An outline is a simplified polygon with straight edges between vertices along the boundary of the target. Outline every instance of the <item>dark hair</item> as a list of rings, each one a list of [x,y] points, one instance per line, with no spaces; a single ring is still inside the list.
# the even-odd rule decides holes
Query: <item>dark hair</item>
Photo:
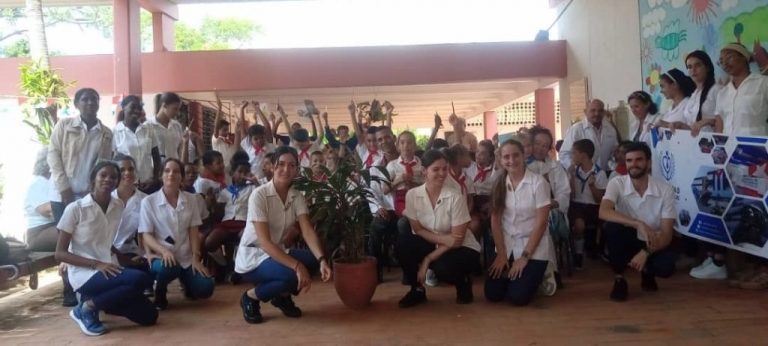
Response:
[[[444,139],[440,138],[437,138],[433,140],[432,145],[430,149],[439,149],[448,148],[450,145],[448,141]]]
[[[257,124],[253,125],[248,128],[248,134],[249,138],[251,138],[255,136],[264,135],[266,134],[266,129],[263,125]]]
[[[376,130],[376,132],[387,131],[392,132],[391,128],[388,126],[377,126],[379,127],[374,127]]]
[[[126,155],[122,153],[118,153],[113,157],[112,161],[116,163],[116,164],[122,161],[131,161],[134,165],[135,167],[136,163],[136,162],[134,158],[128,155]]]
[[[669,83],[676,84],[684,96],[685,97],[690,97],[695,90],[695,84],[692,79],[683,72],[675,67],[659,77]]]
[[[217,125],[219,129],[224,127],[229,128],[230,123],[226,120],[224,119],[220,119]],[[214,136],[216,135],[215,133]]]
[[[120,102],[120,110],[117,115],[117,121],[119,122],[124,120],[125,116],[125,110],[128,106],[130,104],[134,102],[139,102],[137,103],[142,104],[142,100],[139,96],[133,95],[128,95],[123,98]]]
[[[657,114],[659,110],[658,107],[652,99],[650,94],[644,91],[640,90],[632,93],[628,96],[627,103],[634,99],[639,101],[647,105],[648,105],[648,110],[649,114],[653,115]]]
[[[554,141],[554,138],[550,130],[546,128],[539,125],[535,125],[529,129],[528,134],[530,137],[531,142],[533,142],[534,141],[536,136],[542,134],[543,134],[549,137],[550,141],[550,149]]]
[[[508,172],[502,168],[501,173],[496,179],[493,185],[493,189],[491,193],[491,204],[493,212],[499,212],[503,211],[506,205],[506,198],[507,188],[506,184]],[[499,151],[505,146],[510,145],[516,147],[520,151],[521,155],[524,153],[524,146],[518,141],[513,139],[509,139],[500,144]],[[524,164],[522,169],[526,169]]]
[[[618,147],[626,151],[627,148],[633,143],[635,142],[627,140],[623,140],[619,143]]]
[[[191,162],[186,162],[185,165],[187,165],[196,166],[196,167],[200,165],[200,159],[198,159],[200,158],[196,159]]]
[[[167,158],[163,163],[162,165],[163,171],[169,163],[175,163],[179,166],[182,177],[185,176],[185,166],[180,160],[173,158]],[[195,164],[189,163],[193,165]]]
[[[492,158],[495,156],[495,146],[494,146],[492,141],[490,140],[481,140],[478,144],[478,148],[481,147],[485,148],[488,152],[489,151]]]
[[[317,150],[314,151],[310,153],[310,157],[313,156],[317,155],[324,156],[324,155],[323,151]]]
[[[111,167],[115,170],[117,177],[115,184],[115,186],[119,185],[120,181],[120,169],[118,165],[114,161],[106,160],[99,160],[94,166],[91,170],[89,176],[89,180],[90,190],[93,191],[95,182],[95,178],[100,170],[106,167]]]
[[[158,114],[162,105],[177,104],[181,104],[181,99],[178,94],[171,92],[165,92],[161,94],[156,94],[155,99],[155,103],[156,111]]]
[[[465,155],[469,156],[469,150],[463,145],[458,143],[444,149],[444,152],[448,161],[451,165],[457,165],[459,158]]]
[[[264,155],[264,161],[268,161],[274,163],[275,160],[274,159],[275,155],[274,152],[269,152]]]
[[[582,139],[574,142],[572,147],[573,149],[586,154],[590,159],[593,158],[595,151],[595,147],[591,140],[587,139]]]
[[[414,151],[414,156],[419,157],[417,158],[422,159],[423,155],[424,155],[425,151],[421,149],[418,149]]]
[[[230,160],[230,166],[233,166],[237,163],[242,162],[250,163],[250,159],[248,155],[245,151],[241,150],[237,150],[233,155]]]
[[[564,141],[561,138],[559,141],[558,139],[555,145],[555,148],[557,152],[559,152],[562,146]]]
[[[715,70],[714,65],[711,59],[707,53],[701,50],[697,50],[688,54],[685,59],[685,64],[691,58],[695,58],[701,61],[704,65],[707,71],[707,75],[702,88],[702,92],[700,96],[699,103],[699,109],[696,117],[696,121],[700,121],[702,118],[702,107],[708,96],[710,89],[714,86],[715,82]]]
[[[379,128],[375,126],[371,126],[367,128],[366,133],[367,134],[371,134],[375,135]]]
[[[336,130],[338,135],[338,132],[342,131],[342,129],[348,132],[349,132],[349,127],[346,125],[339,125]]]
[[[421,158],[422,166],[425,168],[429,167],[437,161],[442,159],[448,161],[447,157],[442,151],[434,149],[430,149],[425,152],[424,153]]]
[[[74,102],[76,103],[87,93],[91,92],[95,94],[96,94],[97,98],[100,97],[98,93],[95,89],[91,88],[82,88],[78,90],[77,90],[74,96]]]
[[[223,155],[219,152],[214,150],[210,150],[208,151],[207,151],[203,154],[202,159],[203,166],[208,166],[214,163],[216,159],[222,160],[223,163]]]
[[[285,154],[288,154],[292,156],[297,164],[297,166],[300,162],[298,156],[298,154],[295,148],[288,146],[280,146],[275,149],[275,150],[271,159],[271,161],[273,165],[277,165],[277,163],[280,157]]]
[[[414,142],[416,141],[416,137],[414,133],[409,131],[402,131],[397,137],[397,142],[399,143],[401,137],[406,136],[410,136],[414,141]],[[379,132],[383,126],[378,129],[380,129]],[[389,129],[388,126],[387,129]]]
[[[647,143],[643,142],[632,142],[626,146],[625,149],[625,155],[631,152],[633,152],[640,151],[644,153],[646,157],[646,159],[651,160],[651,150]]]
[[[239,168],[244,166],[245,167],[250,171],[251,167],[249,162],[247,161],[234,161],[231,165],[230,171],[230,175],[233,175]]]

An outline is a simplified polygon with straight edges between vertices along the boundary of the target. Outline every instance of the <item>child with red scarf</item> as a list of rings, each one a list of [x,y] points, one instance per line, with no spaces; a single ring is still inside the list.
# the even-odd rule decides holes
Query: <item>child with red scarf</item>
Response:
[[[616,167],[611,173],[609,177],[609,181],[615,177],[627,175],[628,173],[624,157],[626,152],[626,148],[634,142],[628,141],[622,141],[619,145],[614,152],[614,159],[616,163]]]

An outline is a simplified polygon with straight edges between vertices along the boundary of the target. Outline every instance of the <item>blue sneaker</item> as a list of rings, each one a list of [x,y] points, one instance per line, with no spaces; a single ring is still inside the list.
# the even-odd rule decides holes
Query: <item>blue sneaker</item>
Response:
[[[81,303],[71,310],[69,315],[78,325],[83,333],[89,336],[98,336],[105,333],[106,329],[99,320],[97,311],[89,311],[87,312],[82,310],[83,303]]]

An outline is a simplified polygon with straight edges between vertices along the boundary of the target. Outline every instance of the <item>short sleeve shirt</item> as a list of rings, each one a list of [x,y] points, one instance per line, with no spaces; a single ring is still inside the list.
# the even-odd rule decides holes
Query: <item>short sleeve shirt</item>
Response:
[[[114,246],[122,253],[143,254],[141,249],[134,240],[138,230],[141,206],[141,202],[148,196],[146,194],[136,189],[134,193],[128,200],[125,205],[114,241]],[[118,199],[117,189],[112,192],[112,197]]]
[[[224,189],[220,191],[217,198],[217,202],[225,204],[223,220],[228,220],[247,221],[248,201],[251,194],[256,188],[254,185],[246,185],[236,189],[231,186],[227,189]],[[237,193],[233,193],[233,191],[237,191]]]
[[[630,175],[616,177],[609,182],[603,199],[612,201],[615,205],[615,210],[631,218],[643,221],[653,230],[660,231],[662,219],[676,219],[675,200],[675,195],[672,186],[650,175],[647,189],[644,195],[640,196],[634,188],[632,184]],[[645,241],[645,236],[639,232],[637,234],[638,239]]]
[[[144,198],[141,204],[139,224],[139,233],[152,233],[159,244],[171,251],[182,268],[189,268],[192,263],[192,253],[191,242],[189,238],[189,229],[202,224],[197,197],[193,194],[184,191],[180,191],[175,209],[168,201],[162,189]]]
[[[600,201],[595,198],[592,193],[588,183],[588,180],[591,175],[594,175],[596,189],[605,190],[608,182],[607,176],[604,170],[601,169],[597,166],[593,165],[593,168],[588,172],[582,171],[580,167],[577,168],[574,179],[575,185],[573,188],[575,189],[574,194],[573,201],[579,203],[586,204],[599,205]]]
[[[549,206],[551,202],[549,185],[544,177],[526,169],[523,179],[518,185],[516,189],[511,189],[512,183],[508,175],[506,180],[507,188],[504,211],[502,215],[502,222],[504,241],[507,252],[507,259],[513,253],[515,258],[519,258],[527,245],[531,234],[535,231],[538,209]],[[553,250],[550,245],[549,231],[546,230],[531,258],[538,260],[548,260],[552,258]]]
[[[434,208],[433,208],[426,190],[426,186],[424,184],[408,191],[406,195],[406,203],[403,215],[410,219],[417,220],[423,227],[432,232],[438,234],[447,234],[451,232],[452,227],[468,223],[471,219],[468,209],[466,199],[459,191],[447,186],[443,187]],[[464,238],[463,246],[480,252],[480,245],[472,234],[468,233]]]

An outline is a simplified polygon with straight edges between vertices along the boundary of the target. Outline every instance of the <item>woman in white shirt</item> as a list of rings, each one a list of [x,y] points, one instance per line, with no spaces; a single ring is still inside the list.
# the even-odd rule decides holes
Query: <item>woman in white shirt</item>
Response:
[[[140,97],[133,95],[128,95],[120,103],[121,109],[117,117],[118,122],[114,128],[113,143],[113,150],[115,154],[121,154],[131,156],[134,160],[139,189],[146,193],[153,193],[160,187],[159,174],[159,168],[161,161],[157,138],[153,127],[146,123],[146,114],[143,108],[143,103]]]
[[[177,119],[181,105],[181,99],[177,94],[170,92],[166,92],[161,94],[157,94],[155,98],[156,114],[155,118],[148,121],[154,128],[155,134],[157,137],[158,146],[161,158],[164,160],[169,158],[180,159],[182,150],[184,129],[181,123]]]
[[[155,292],[155,305],[161,309],[167,308],[167,287],[170,282],[178,278],[184,287],[184,293],[188,299],[209,298],[214,292],[214,282],[202,262],[201,251],[201,238],[198,228],[202,223],[197,196],[180,189],[181,180],[184,175],[184,165],[177,159],[166,159],[162,172],[163,188],[143,199],[141,206],[139,228],[143,241],[152,253],[149,254],[151,271],[155,276],[156,283]]]
[[[449,165],[446,157],[440,150],[429,150],[422,157],[425,179],[425,183],[408,191],[406,195],[404,217],[398,224],[398,236],[396,247],[398,260],[403,270],[405,281],[412,288],[399,302],[400,308],[407,308],[426,302],[425,281],[429,268],[433,271],[439,281],[455,285],[457,294],[456,303],[467,304],[473,301],[471,273],[479,264],[480,245],[474,236],[467,234],[470,217],[466,198],[461,192],[450,187],[445,182],[448,176]]]
[[[117,163],[120,169],[121,178],[117,188],[112,193],[112,197],[121,200],[125,207],[122,213],[121,220],[113,244],[119,264],[123,266],[149,272],[148,264],[137,238],[141,203],[147,195],[136,188],[137,183],[136,168],[134,159],[130,156],[119,154],[114,157],[113,161]]]
[[[690,53],[686,56],[685,62],[689,75],[696,85],[696,89],[691,96],[687,111],[691,115],[695,116],[695,122],[691,127],[691,134],[696,137],[700,131],[712,132],[716,124],[715,116],[716,110],[716,100],[720,87],[715,80],[715,69],[710,57],[705,51],[697,50]]]
[[[52,185],[50,179],[50,170],[46,160],[47,158],[47,148],[44,146],[38,154],[34,167],[32,181],[27,190],[24,205],[25,215],[27,222],[27,229],[25,242],[27,243],[27,248],[31,251],[55,251],[56,245],[58,238],[58,233],[54,219],[49,196]]]
[[[673,129],[690,129],[695,122],[695,114],[690,114],[686,112],[687,106],[690,97],[695,89],[695,85],[691,78],[678,69],[673,68],[660,76],[661,93],[672,102],[670,109],[663,115],[662,119],[658,121],[656,125],[660,127],[665,127]]]
[[[322,281],[328,281],[331,277],[331,270],[323,253],[322,246],[309,216],[304,196],[291,185],[298,175],[300,167],[298,154],[294,148],[280,145],[275,151],[272,160],[275,168],[273,179],[255,190],[249,197],[247,221],[238,249],[235,261],[235,272],[242,274],[243,279],[254,284],[256,288],[249,289],[241,295],[240,303],[245,321],[252,324],[264,322],[260,310],[260,301],[270,301],[272,305],[280,309],[285,316],[294,318],[301,317],[302,311],[294,305],[291,296],[308,291],[311,285],[311,273],[320,269]],[[298,222],[304,239],[311,251],[302,249],[287,249],[284,241],[288,228],[293,226]]]
[[[636,91],[628,96],[628,102],[631,111],[635,118],[635,121],[630,124],[630,140],[634,142],[645,142],[650,143],[651,128],[658,122],[661,116],[658,113],[658,107],[647,92],[643,91]]]
[[[515,140],[507,140],[500,148],[501,163],[504,171],[497,181],[492,197],[492,206],[491,227],[497,255],[491,267],[485,283],[485,295],[488,300],[494,302],[506,300],[515,305],[523,306],[531,302],[543,280],[554,251],[548,228],[548,214],[551,201],[549,184],[543,177],[526,169],[523,145]]]
[[[112,252],[112,245],[121,217],[123,202],[111,196],[111,192],[120,181],[119,168],[114,162],[102,161],[96,164],[90,175],[91,193],[67,206],[58,225],[60,231],[55,256],[57,260],[67,264],[67,274],[74,291],[80,294],[80,302],[69,314],[85,335],[94,336],[104,334],[107,330],[99,320],[99,311],[125,317],[141,325],[155,325],[158,314],[154,306],[143,294],[144,289],[152,286],[151,276],[141,271],[122,267],[113,261]]]

